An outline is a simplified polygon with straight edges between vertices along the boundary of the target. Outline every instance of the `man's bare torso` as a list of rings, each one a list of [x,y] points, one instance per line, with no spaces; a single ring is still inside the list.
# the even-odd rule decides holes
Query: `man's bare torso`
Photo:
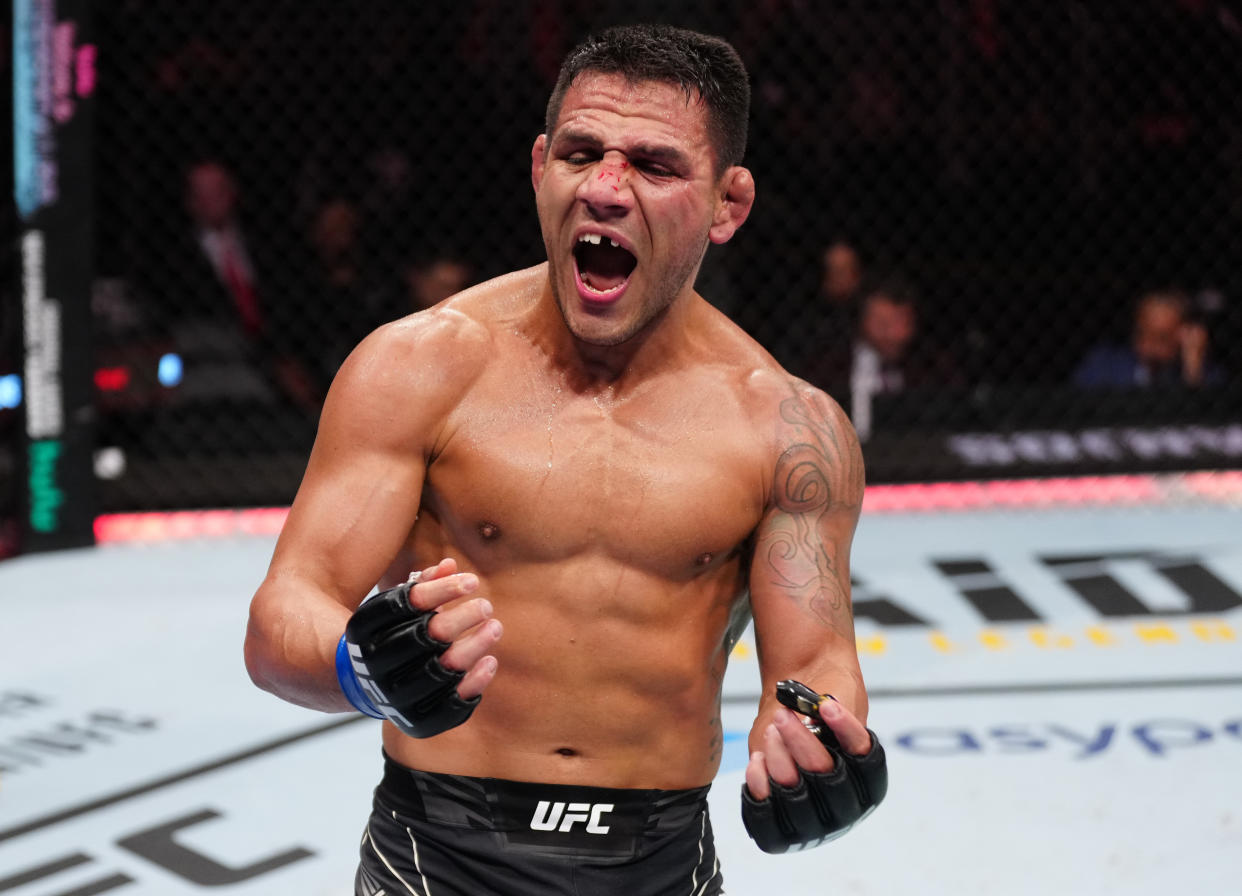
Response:
[[[677,348],[678,361],[634,384],[575,383],[541,346],[531,289],[543,277],[534,269],[469,293],[434,312],[486,343],[479,366],[447,418],[428,462],[419,519],[389,579],[447,556],[477,575],[506,632],[496,649],[499,671],[470,723],[428,741],[413,741],[386,725],[385,747],[400,762],[423,770],[537,781],[591,783],[604,786],[682,788],[707,784],[715,774],[723,741],[718,709],[730,615],[744,595],[750,536],[762,516],[775,458],[763,418],[772,417],[788,380],[762,350],[704,302],[693,311],[698,325]]]

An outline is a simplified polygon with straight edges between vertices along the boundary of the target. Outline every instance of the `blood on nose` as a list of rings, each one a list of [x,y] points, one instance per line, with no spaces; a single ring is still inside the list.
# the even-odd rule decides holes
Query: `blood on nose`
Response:
[[[597,180],[602,181],[615,192],[619,192],[621,183],[621,173],[625,171],[628,167],[628,161],[622,160],[612,164],[605,164],[601,169],[597,176]]]

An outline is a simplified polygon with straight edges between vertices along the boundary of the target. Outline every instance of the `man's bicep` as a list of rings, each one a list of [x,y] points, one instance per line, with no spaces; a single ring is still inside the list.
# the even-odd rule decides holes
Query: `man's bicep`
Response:
[[[764,654],[772,658],[779,648],[782,654],[814,653],[822,643],[835,637],[853,643],[853,617],[850,599],[849,554],[852,525],[849,520],[830,522],[782,512],[768,514],[758,535],[750,576],[751,601],[757,635],[763,642]]]
[[[370,446],[336,454],[328,463],[310,462],[273,557],[273,567],[295,569],[325,590],[343,598],[358,599],[378,581],[407,538],[417,514],[422,484],[422,467],[413,468],[408,458],[399,461]]]
[[[432,427],[428,406],[401,394],[400,384],[373,375],[366,364],[346,364],[328,396],[309,461],[273,559],[273,569],[282,568],[313,580],[320,587],[342,598],[357,599],[375,584],[405,542],[417,516],[425,471],[427,434]]]
[[[861,452],[850,423],[837,404],[817,390],[805,389],[781,403],[779,453],[774,463],[768,506],[756,536],[750,576],[751,601],[765,674],[784,675],[808,671],[830,659],[826,654],[852,652],[854,643],[849,554],[861,506],[864,482]]]

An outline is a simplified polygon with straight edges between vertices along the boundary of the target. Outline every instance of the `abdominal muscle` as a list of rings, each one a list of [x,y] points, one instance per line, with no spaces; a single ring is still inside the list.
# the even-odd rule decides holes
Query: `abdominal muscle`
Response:
[[[600,595],[599,590],[555,588],[536,572],[503,575],[506,589],[493,588],[483,575],[479,593],[489,596],[506,631],[495,650],[499,668],[471,718],[463,725],[430,739],[413,739],[385,722],[383,736],[386,752],[401,764],[424,771],[513,780],[627,788],[685,789],[709,784],[719,765],[722,734],[718,704],[726,657],[724,635],[737,578],[736,565],[730,564],[703,577],[674,583],[637,575],[642,586],[623,595]],[[512,582],[541,582],[543,587],[513,589]],[[560,581],[583,581],[582,577],[561,575]]]

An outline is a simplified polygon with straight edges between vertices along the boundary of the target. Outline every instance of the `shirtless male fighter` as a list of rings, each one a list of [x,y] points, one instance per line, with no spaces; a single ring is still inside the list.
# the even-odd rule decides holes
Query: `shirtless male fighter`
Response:
[[[384,772],[362,844],[357,893],[492,894],[720,893],[723,880],[711,838],[705,795],[722,759],[721,684],[731,646],[752,612],[764,693],[751,734],[741,816],[760,849],[777,853],[834,839],[874,807],[887,789],[883,750],[866,725],[867,699],[855,648],[848,558],[865,485],[861,453],[847,418],[826,395],[791,376],[692,288],[707,245],[727,242],[749,214],[756,188],[743,160],[749,99],[746,71],[730,45],[715,38],[667,27],[635,26],[591,37],[567,57],[530,161],[547,262],[480,285],[370,334],[344,363],[330,391],[305,476],[250,612],[245,661],[255,683],[288,701],[331,713],[358,709],[383,719]]]

